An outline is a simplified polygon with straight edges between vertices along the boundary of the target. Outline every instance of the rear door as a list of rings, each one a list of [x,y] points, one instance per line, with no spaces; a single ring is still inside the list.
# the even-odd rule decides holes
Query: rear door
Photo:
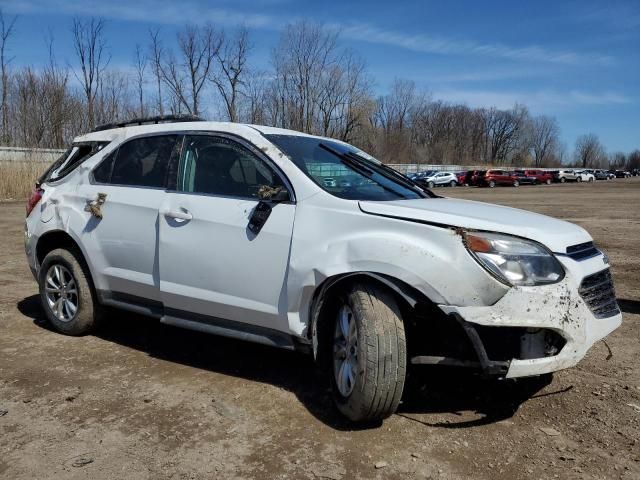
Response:
[[[171,188],[171,179],[176,177],[168,172],[173,159],[178,159],[181,142],[181,137],[177,135],[156,135],[135,138],[127,141],[101,161],[93,170],[91,183],[82,185],[80,195],[84,202],[95,201],[99,194],[106,194],[104,203],[99,209],[103,218],[98,218],[89,211],[85,212],[86,224],[82,232],[82,241],[91,257],[91,262],[104,284],[100,286],[104,294],[114,300],[136,303],[148,304],[159,300],[158,255],[158,211],[166,195],[165,188]]]
[[[257,235],[248,229],[249,220],[259,202],[258,191],[263,185],[291,189],[284,177],[263,153],[231,137],[208,134],[186,136],[178,170],[177,190],[169,193],[161,208],[159,256],[161,296],[167,319],[185,320],[224,328],[243,329],[248,325],[273,330],[288,331],[286,300],[286,281],[295,210],[294,201],[272,204],[270,215]]]

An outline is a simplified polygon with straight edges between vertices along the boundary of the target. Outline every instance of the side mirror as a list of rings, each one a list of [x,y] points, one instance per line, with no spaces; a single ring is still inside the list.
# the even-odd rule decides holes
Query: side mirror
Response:
[[[266,185],[262,185],[258,191],[258,198],[263,202],[279,203],[290,200],[290,196],[288,191],[284,188],[280,186],[273,187]]]

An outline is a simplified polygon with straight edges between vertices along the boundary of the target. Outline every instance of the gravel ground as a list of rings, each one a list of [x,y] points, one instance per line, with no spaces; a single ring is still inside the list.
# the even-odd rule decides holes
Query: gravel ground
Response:
[[[623,325],[606,340],[613,356],[603,342],[596,344],[578,367],[546,377],[521,381],[488,381],[455,372],[414,371],[398,413],[380,425],[357,430],[340,419],[308,359],[302,355],[172,328],[130,313],[113,313],[107,326],[95,336],[72,338],[52,332],[42,320],[36,285],[28,270],[22,250],[23,203],[0,203],[0,478],[13,480],[58,478],[127,479],[293,478],[298,479],[382,478],[485,479],[553,478],[572,479],[640,479],[640,178],[585,184],[486,189],[460,188],[438,190],[440,194],[499,203],[553,215],[585,226],[609,255],[624,316]]]

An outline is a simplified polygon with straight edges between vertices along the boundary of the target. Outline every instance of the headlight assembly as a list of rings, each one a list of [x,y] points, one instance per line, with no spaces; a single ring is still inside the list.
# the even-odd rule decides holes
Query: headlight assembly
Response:
[[[515,286],[526,286],[550,284],[558,282],[564,278],[565,272],[561,264],[548,249],[536,242],[504,234],[484,232],[465,232],[463,237],[465,246],[476,260],[490,273],[504,283]]]

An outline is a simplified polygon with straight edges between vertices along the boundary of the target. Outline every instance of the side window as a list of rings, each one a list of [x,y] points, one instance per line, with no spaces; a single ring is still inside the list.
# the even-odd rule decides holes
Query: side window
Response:
[[[111,153],[99,163],[97,167],[93,171],[93,177],[96,182],[103,183],[110,183],[111,175],[114,163],[118,150],[116,150]]]
[[[170,164],[175,165],[181,144],[179,135],[160,135],[133,139],[120,146],[117,151],[109,155],[94,171],[94,179],[99,182],[112,184],[162,188],[174,188],[175,172],[170,172]]]
[[[283,186],[281,179],[267,164],[241,145],[234,141],[226,138],[207,135],[195,135],[185,137],[184,147],[178,171],[178,191],[193,193],[201,193],[228,196],[257,198],[259,188],[264,185],[271,186]]]

